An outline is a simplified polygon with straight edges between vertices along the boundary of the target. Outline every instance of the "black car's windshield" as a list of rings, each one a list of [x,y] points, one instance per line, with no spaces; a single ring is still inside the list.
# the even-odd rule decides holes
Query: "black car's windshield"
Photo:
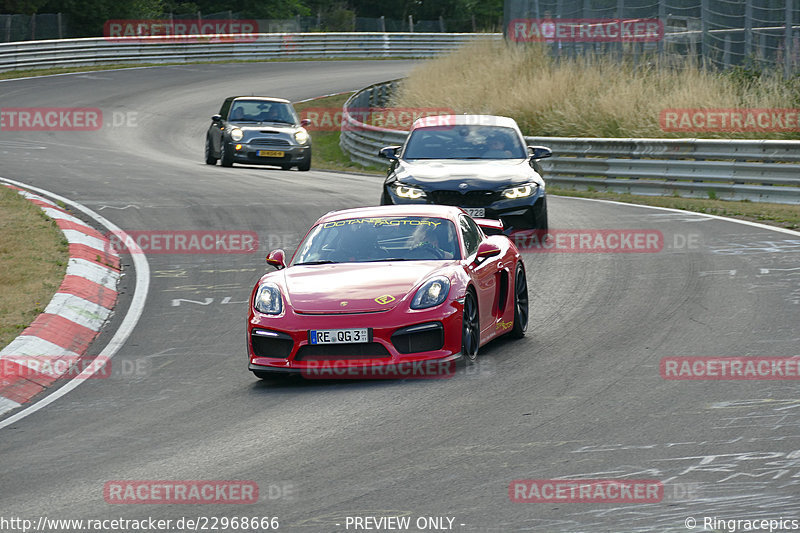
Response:
[[[415,216],[408,217],[379,217],[357,218],[326,222],[314,227],[301,244],[291,265],[312,264],[322,264],[346,262],[376,262],[426,260],[447,260],[460,258],[460,250],[456,236],[456,231],[453,223],[447,219]]]
[[[231,107],[228,120],[232,122],[271,122],[291,124],[297,124],[299,121],[293,108],[290,104],[281,102],[274,102],[262,100],[236,100]]]
[[[497,126],[475,125],[445,125],[419,128],[415,129],[410,136],[403,152],[403,159],[520,159],[527,157],[527,150],[516,131],[512,128]]]

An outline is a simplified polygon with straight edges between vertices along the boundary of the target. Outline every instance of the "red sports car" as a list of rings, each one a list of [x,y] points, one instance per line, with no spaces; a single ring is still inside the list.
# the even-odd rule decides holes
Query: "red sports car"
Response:
[[[435,205],[402,205],[351,209],[327,213],[312,226],[287,265],[283,250],[273,250],[267,257],[267,263],[279,269],[263,275],[251,293],[247,329],[249,368],[260,379],[280,373],[299,373],[307,377],[425,377],[451,374],[456,360],[474,364],[480,346],[501,335],[524,336],[528,320],[528,293],[524,265],[517,247],[504,235],[485,235],[502,231],[501,221],[471,219],[461,208]]]

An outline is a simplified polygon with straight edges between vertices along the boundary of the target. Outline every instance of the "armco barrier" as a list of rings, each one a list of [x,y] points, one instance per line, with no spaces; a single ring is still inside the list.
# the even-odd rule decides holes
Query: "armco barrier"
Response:
[[[547,182],[561,187],[585,189],[589,188],[634,194],[695,197],[800,204],[800,141],[693,139],[657,139],[526,137],[528,145],[544,145],[552,149],[553,157],[540,161]],[[347,109],[385,106],[396,89],[399,79],[366,87],[345,102],[340,145],[353,161],[366,165],[387,166],[387,161],[378,157],[378,150],[383,146],[403,144],[408,132],[376,127],[359,122]]]
[[[359,58],[423,58],[449,51],[471,41],[502,39],[501,34],[461,33],[315,33],[255,34],[243,39],[241,35],[214,35],[216,39],[243,40],[239,42],[208,42],[209,36],[186,36],[169,40],[163,36],[122,38],[93,38],[58,40],[29,41],[0,44],[0,71],[25,69],[129,63],[179,63],[195,61],[204,61],[325,58],[330,59]]]

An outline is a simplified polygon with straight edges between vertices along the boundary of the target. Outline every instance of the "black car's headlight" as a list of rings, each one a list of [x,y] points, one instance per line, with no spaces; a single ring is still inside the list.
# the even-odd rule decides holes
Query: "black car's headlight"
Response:
[[[267,282],[260,286],[256,293],[253,304],[256,311],[266,314],[276,315],[282,313],[283,307],[282,297],[279,289],[276,284]]]
[[[309,138],[309,134],[307,132],[304,128],[302,128],[295,132],[294,137],[297,143],[300,144],[306,144]]]
[[[535,194],[538,188],[538,184],[534,183],[526,184],[506,189],[503,192],[503,196],[509,199],[514,199],[527,197]]]
[[[243,137],[244,135],[242,130],[238,128],[233,128],[231,131],[230,135],[232,140],[235,141],[240,141]]]
[[[411,309],[423,309],[433,307],[444,302],[449,292],[450,286],[449,280],[443,276],[437,276],[424,283],[417,291],[410,305]]]
[[[400,183],[395,183],[394,186],[395,193],[402,198],[414,199],[418,199],[426,196],[424,191],[421,189],[416,187],[410,186]]]

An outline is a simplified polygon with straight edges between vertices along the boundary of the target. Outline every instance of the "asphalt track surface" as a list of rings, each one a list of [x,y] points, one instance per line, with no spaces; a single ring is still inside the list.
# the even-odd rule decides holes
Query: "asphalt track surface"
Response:
[[[477,368],[443,380],[261,382],[248,373],[244,342],[247,297],[254,282],[267,268],[262,259],[269,247],[293,247],[314,219],[330,210],[378,203],[380,177],[314,171],[303,173],[263,167],[208,167],[202,163],[203,134],[223,97],[233,94],[268,94],[297,100],[356,88],[406,74],[411,61],[359,61],[170,66],[1,82],[2,107],[99,107],[108,121],[115,112],[134,113],[136,122],[95,132],[0,132],[0,174],[78,200],[126,230],[241,230],[258,232],[261,247],[256,254],[148,254],[152,278],[143,318],[113,361],[121,375],[89,380],[42,410],[0,430],[0,517],[84,518],[279,517],[281,531],[316,532],[356,531],[346,517],[389,516],[452,517],[454,531],[498,532],[513,531],[687,531],[683,520],[694,517],[703,531],[703,517],[754,519],[800,518],[800,394],[796,381],[673,381],[660,378],[659,361],[668,356],[800,356],[800,237],[699,215],[567,198],[549,198],[551,227],[565,229],[629,228],[661,230],[665,248],[657,253],[526,253],[532,307],[529,334],[521,341],[499,340],[483,348]],[[249,505],[111,505],[104,500],[103,485],[110,480],[254,480],[260,487],[260,502]],[[507,492],[513,479],[592,478],[658,479],[664,483],[664,498],[660,503],[515,503]],[[127,287],[112,323],[95,347],[98,352],[126,311],[134,272],[128,257]]]

